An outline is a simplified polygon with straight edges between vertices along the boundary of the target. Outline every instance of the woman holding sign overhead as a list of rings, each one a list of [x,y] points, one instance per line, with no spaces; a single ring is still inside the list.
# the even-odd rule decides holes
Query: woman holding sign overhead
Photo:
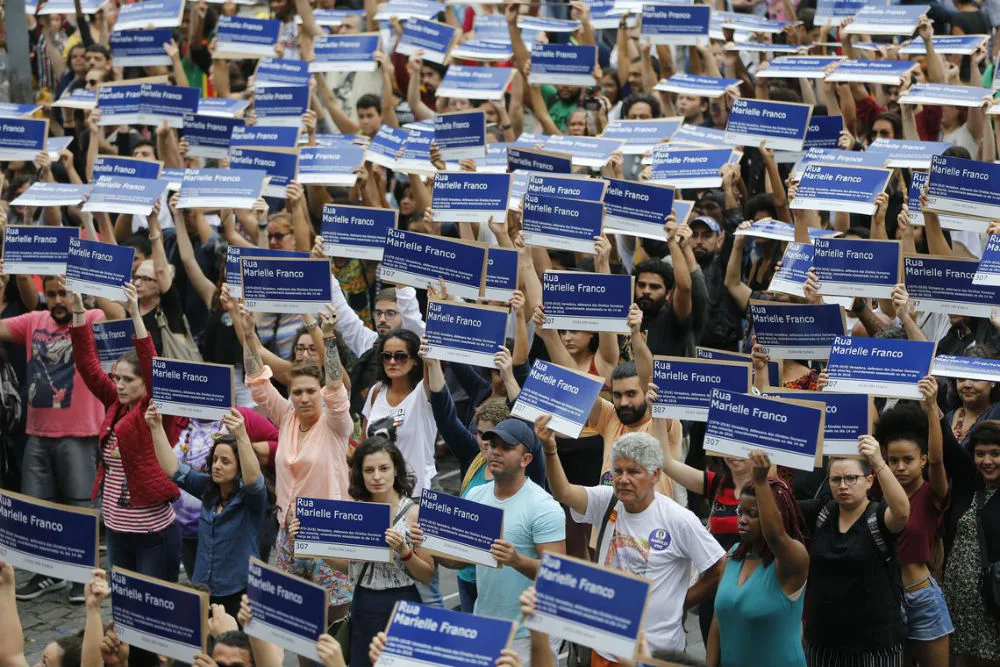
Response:
[[[351,498],[358,501],[389,504],[392,524],[385,534],[386,543],[391,547],[391,560],[387,563],[354,560],[324,559],[333,568],[348,572],[353,588],[353,599],[350,625],[351,667],[371,667],[368,654],[368,641],[387,626],[396,604],[401,601],[422,603],[416,582],[428,584],[434,576],[433,558],[418,546],[422,543],[422,533],[417,523],[419,507],[410,497],[413,492],[414,480],[409,473],[402,453],[390,439],[380,434],[368,438],[356,449],[352,460],[350,494]],[[300,522],[293,518],[288,523],[289,536],[294,540]]]
[[[335,622],[345,614],[350,598],[347,577],[331,569],[321,560],[295,559],[292,540],[286,532],[286,518],[298,497],[346,499],[348,491],[348,440],[354,429],[349,412],[349,396],[343,381],[345,373],[338,351],[333,319],[324,317],[322,332],[326,351],[323,369],[313,361],[296,361],[289,372],[289,399],[284,399],[270,381],[272,369],[262,362],[259,344],[249,344],[243,349],[246,381],[261,412],[279,426],[278,447],[275,454],[277,513],[279,524],[277,567],[328,589],[331,610],[330,620]],[[242,308],[240,315],[246,331],[252,331],[254,314]]]
[[[430,488],[431,480],[436,474],[434,447],[437,430],[424,377],[425,372],[423,360],[419,356],[420,340],[416,334],[406,329],[394,329],[378,341],[375,354],[380,363],[377,382],[370,391],[363,409],[365,434],[369,436],[387,431],[404,454],[409,472],[415,479],[413,493],[418,496],[424,488]]]
[[[221,421],[228,431],[218,433],[208,457],[211,473],[207,474],[195,470],[189,465],[179,461],[164,431],[162,417],[156,407],[151,403],[144,414],[152,435],[156,457],[163,471],[184,490],[201,500],[197,556],[191,579],[194,583],[207,585],[211,591],[211,604],[222,604],[230,615],[238,615],[240,598],[246,589],[249,557],[258,557],[258,527],[267,510],[267,493],[257,456],[250,441],[243,414],[235,407]]]
[[[85,320],[82,299],[78,292],[73,294],[73,322],[70,330],[78,371],[90,390],[102,403],[107,411],[100,431],[98,470],[92,494],[95,499],[101,493],[110,565],[122,567],[168,581],[176,582],[178,577],[181,545],[180,536],[171,504],[179,495],[178,488],[157,465],[151,435],[144,416],[151,397],[152,363],[155,351],[141,315],[136,288],[130,282],[124,286],[128,311],[135,328],[134,351],[127,352],[114,364],[110,376],[102,370],[91,327]],[[167,418],[166,427],[170,432],[174,427],[172,418]]]
[[[901,667],[906,628],[902,612],[903,590],[896,547],[897,537],[905,528],[910,514],[910,503],[906,493],[883,459],[879,444],[873,436],[866,435],[859,438],[859,458],[830,457],[827,471],[833,501],[812,500],[799,502],[808,526],[812,527],[812,538],[809,550],[809,594],[806,598],[805,650],[810,667],[853,665],[860,667]],[[877,502],[869,500],[869,492],[876,480],[879,484],[885,500]]]
[[[712,666],[748,667],[774,665],[805,667],[806,662],[801,640],[801,622],[810,557],[805,544],[805,523],[790,488],[782,480],[769,476],[771,462],[763,450],[750,451],[754,481],[741,487],[737,509],[739,541],[729,552],[729,559],[715,598],[714,614],[707,644],[707,663]]]

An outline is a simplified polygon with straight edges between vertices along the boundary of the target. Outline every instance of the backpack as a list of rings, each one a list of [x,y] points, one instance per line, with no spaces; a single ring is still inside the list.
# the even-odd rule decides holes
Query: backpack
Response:
[[[895,554],[885,540],[879,527],[876,511],[878,507],[877,503],[870,502],[864,513],[864,518],[869,533],[880,555],[892,588],[898,600],[902,603],[903,597],[903,590],[899,573],[899,567],[895,563]],[[836,502],[831,500],[822,508],[817,516],[815,527],[817,532],[827,521]]]

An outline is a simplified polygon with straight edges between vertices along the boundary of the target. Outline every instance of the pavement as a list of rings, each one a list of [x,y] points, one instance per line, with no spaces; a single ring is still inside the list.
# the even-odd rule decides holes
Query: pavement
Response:
[[[25,637],[25,649],[29,664],[34,665],[40,661],[43,650],[48,643],[66,635],[81,632],[84,625],[84,606],[70,604],[67,599],[69,587],[46,594],[34,600],[18,603],[19,614]],[[461,480],[457,465],[452,456],[438,462],[439,475],[433,481],[433,488],[450,493],[457,493]],[[700,635],[697,616],[689,613],[685,625],[688,645],[687,653],[704,661],[705,651]],[[455,571],[440,568],[440,584],[446,607],[458,608],[458,597]],[[296,667],[299,663],[293,654],[286,654],[283,667]],[[19,570],[16,574],[18,585],[31,578],[31,573]],[[104,617],[107,621],[111,617],[110,602],[106,601],[104,607]],[[102,553],[102,567],[107,568],[106,554]],[[187,582],[187,575],[182,570],[181,581]],[[274,551],[272,551],[272,564],[274,559]]]

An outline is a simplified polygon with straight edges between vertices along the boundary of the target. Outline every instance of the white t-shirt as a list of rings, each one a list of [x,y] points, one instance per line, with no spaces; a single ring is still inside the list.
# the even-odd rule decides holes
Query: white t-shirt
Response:
[[[406,461],[408,472],[415,477],[416,483],[413,493],[414,497],[419,497],[423,488],[430,488],[431,479],[437,474],[434,456],[434,445],[438,429],[431,408],[422,379],[398,406],[390,406],[387,400],[387,387],[382,386],[373,402],[370,397],[366,400],[363,412],[368,421],[369,426],[386,417],[391,416],[396,430],[396,444]]]
[[[598,563],[643,577],[653,582],[647,610],[645,633],[650,650],[685,650],[685,634],[682,626],[683,604],[689,585],[692,565],[701,574],[725,556],[725,552],[695,515],[669,498],[657,492],[654,501],[641,513],[629,514],[619,500],[610,516],[598,552]],[[591,523],[598,531],[614,492],[611,486],[586,487],[588,506],[584,515],[571,511],[572,518],[579,523]],[[615,660],[614,656],[602,654],[606,659]]]

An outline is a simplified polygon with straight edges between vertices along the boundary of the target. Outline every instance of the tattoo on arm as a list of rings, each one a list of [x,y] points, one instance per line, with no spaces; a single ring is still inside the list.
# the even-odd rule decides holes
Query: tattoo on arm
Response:
[[[263,369],[263,365],[257,345],[259,345],[254,331],[247,331],[246,336],[243,359],[244,361],[244,371],[249,376],[257,376]]]
[[[327,382],[334,382],[342,380],[343,368],[339,354],[336,337],[332,337],[324,340],[326,353],[325,362],[325,369]]]

